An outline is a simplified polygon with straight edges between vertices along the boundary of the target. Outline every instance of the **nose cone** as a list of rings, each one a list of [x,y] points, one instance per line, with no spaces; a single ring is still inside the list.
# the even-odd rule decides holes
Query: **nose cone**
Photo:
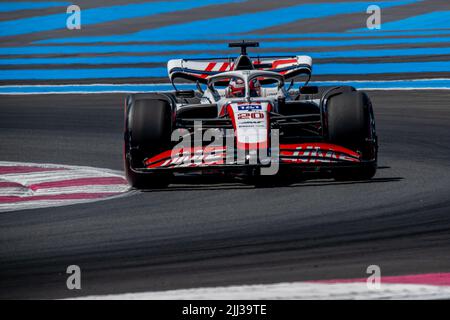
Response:
[[[242,102],[240,103],[232,103],[227,108],[234,127],[237,144],[237,148],[243,150],[257,150],[263,148],[267,148],[269,132],[269,115],[268,110],[269,106],[269,102]]]

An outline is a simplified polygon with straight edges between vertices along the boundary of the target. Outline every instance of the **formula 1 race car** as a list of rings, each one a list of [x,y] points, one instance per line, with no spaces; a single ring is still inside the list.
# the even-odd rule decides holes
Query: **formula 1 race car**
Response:
[[[254,57],[247,54],[247,47],[258,47],[258,42],[229,43],[229,47],[241,47],[241,53],[237,58],[191,59],[170,60],[167,65],[169,77],[175,90],[171,92],[158,92],[131,94],[125,100],[125,111],[124,156],[126,176],[131,186],[140,188],[168,186],[174,174],[193,172],[205,174],[219,174],[253,177],[250,181],[263,181],[277,175],[299,173],[322,173],[339,180],[364,180],[372,178],[376,174],[378,148],[372,104],[367,94],[348,86],[322,87],[308,86],[312,71],[312,59],[308,56],[298,56]],[[178,90],[176,82],[177,78],[196,82],[196,90]],[[296,89],[293,82],[303,77],[305,82]]]

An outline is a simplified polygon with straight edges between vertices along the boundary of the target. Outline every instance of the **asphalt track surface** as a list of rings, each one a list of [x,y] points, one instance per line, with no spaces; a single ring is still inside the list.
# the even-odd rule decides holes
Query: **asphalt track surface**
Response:
[[[162,191],[134,192],[120,199],[63,207],[0,213],[0,298],[57,298],[103,294],[214,286],[365,277],[367,265],[378,264],[384,275],[396,275],[450,271],[450,131],[449,91],[371,91],[380,139],[379,171],[374,179],[368,182],[337,183],[331,180],[312,180],[271,188],[256,188],[242,184],[219,181],[182,181]],[[0,121],[0,160],[34,162],[47,162],[121,169],[123,94],[96,94],[92,95],[57,95],[1,96],[0,103],[2,114]],[[82,291],[69,291],[66,287],[66,267],[74,263],[82,268]]]
[[[369,91],[374,104],[380,143],[379,169],[375,178],[368,182],[337,183],[331,180],[300,181],[291,185],[257,189],[251,186],[217,180],[197,180],[179,181],[166,190],[134,192],[113,200],[71,206],[0,213],[0,298],[60,298],[104,294],[215,286],[366,277],[366,267],[375,264],[381,266],[382,276],[423,273],[450,272],[450,111],[449,107],[450,91]],[[133,37],[133,33],[181,23],[183,34],[190,35],[184,28],[192,21],[260,12],[310,2],[301,0],[251,0],[214,6],[197,7],[184,11],[176,7],[161,15],[134,17],[120,16],[131,11],[115,10],[116,20],[102,23],[100,13],[79,32],[65,29],[64,23],[45,29],[46,23],[11,22],[10,27],[3,27],[0,61],[0,85],[106,83],[167,83],[167,78],[152,77],[150,72],[140,73],[140,77],[123,77],[119,71],[114,78],[102,78],[108,68],[164,68],[164,63],[138,62],[141,57],[170,59],[177,55],[189,56],[199,54],[228,55],[226,28],[210,29],[215,37],[200,35],[195,39],[180,41],[175,32],[160,31],[157,38]],[[315,75],[313,80],[368,80],[448,78],[448,34],[445,16],[450,4],[439,0],[427,0],[382,10],[383,30],[389,31],[389,23],[414,17],[411,29],[404,35],[383,35],[381,43],[369,45],[356,39],[371,39],[373,35],[351,36],[353,44],[344,45],[348,31],[363,28],[367,17],[365,10],[321,17],[313,17],[259,28],[241,37],[249,40],[261,40],[260,54],[270,52],[270,42],[279,41],[297,43],[280,48],[281,52],[313,55],[316,66],[332,62],[356,63],[355,74],[335,74]],[[10,161],[89,166],[122,170],[123,94],[48,95],[0,96],[0,161]],[[414,63],[433,62],[442,64],[442,69],[403,73],[384,65],[382,74],[366,74],[360,64],[375,63],[396,63],[397,67]],[[184,52],[142,51],[137,49],[155,42],[159,44],[220,44],[220,49],[198,49]],[[37,10],[23,10],[0,13],[0,22],[18,19],[64,13],[66,8],[61,6]],[[74,39],[81,36],[105,37],[91,46],[75,42],[72,49],[64,51],[65,45],[47,51],[45,40]],[[80,265],[82,272],[82,291],[69,291],[66,287],[66,267],[73,264]],[[126,0],[78,0],[78,4],[84,9],[126,4]],[[443,25],[428,26],[418,17],[433,12],[426,22],[440,21]],[[322,40],[317,47],[304,47],[302,40]],[[92,68],[95,78],[83,79],[77,75]],[[350,58],[339,56],[340,51],[357,52],[362,56]],[[33,76],[26,80],[13,78],[23,70]],[[127,35],[122,42],[110,42],[110,35]],[[413,30],[429,31],[432,27],[443,29],[431,36]],[[46,70],[60,70],[55,79],[48,78]],[[107,49],[118,44],[128,48],[124,52]],[[275,36],[285,33],[293,35],[282,41]],[[131,62],[111,63],[109,58],[124,59]],[[421,53],[406,54],[410,48],[420,49]],[[325,35],[309,38],[308,34],[321,32]],[[399,50],[378,55],[377,50]],[[253,21],[270,21],[255,15]],[[90,53],[79,49],[83,47],[96,49]],[[320,57],[323,52],[333,53],[329,58]],[[39,49],[36,53],[26,54],[27,49]],[[11,34],[18,29],[26,30],[23,34]],[[333,0],[313,2],[338,3]],[[403,37],[412,41],[400,42]]]

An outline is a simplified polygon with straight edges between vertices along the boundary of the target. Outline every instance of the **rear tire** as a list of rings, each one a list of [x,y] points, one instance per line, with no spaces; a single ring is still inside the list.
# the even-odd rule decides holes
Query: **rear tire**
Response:
[[[330,143],[342,146],[361,153],[362,159],[365,163],[361,167],[345,168],[339,168],[335,169],[334,176],[336,180],[369,180],[376,174],[377,166],[377,139],[371,101],[365,92],[355,91],[353,92],[345,92],[329,98],[327,105],[327,115],[328,137]]]
[[[162,98],[161,99],[153,98],[152,99],[146,98],[140,99],[132,96],[127,99],[128,103],[126,120],[125,141],[125,172],[127,180],[132,187],[141,189],[146,188],[163,188],[168,186],[170,182],[171,174],[167,173],[145,173],[137,172],[132,168],[142,168],[144,159],[155,155],[170,148],[172,128],[172,110],[168,101]]]

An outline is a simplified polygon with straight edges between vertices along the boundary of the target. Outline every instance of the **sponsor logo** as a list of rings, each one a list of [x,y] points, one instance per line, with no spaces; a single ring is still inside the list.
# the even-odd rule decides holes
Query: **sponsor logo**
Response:
[[[262,106],[260,105],[240,105],[239,107],[238,105],[238,110],[241,111],[249,111],[258,110],[262,110]]]
[[[296,157],[294,158],[283,158],[282,161],[284,162],[297,163],[331,163],[339,161],[356,162],[360,161],[357,155],[354,156],[339,152],[332,149],[324,149],[319,146],[309,145],[311,146],[300,146],[295,148],[295,151],[281,151],[281,157],[285,156],[289,157]]]

